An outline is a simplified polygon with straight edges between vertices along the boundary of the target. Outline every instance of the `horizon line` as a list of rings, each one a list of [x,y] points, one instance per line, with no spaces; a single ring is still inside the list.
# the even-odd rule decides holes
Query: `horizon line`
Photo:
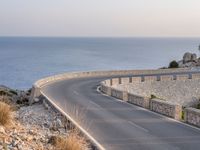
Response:
[[[1,36],[0,34],[0,38],[10,38],[14,37],[19,38],[200,38],[200,36],[47,36],[43,35],[45,36],[41,35],[3,35]]]

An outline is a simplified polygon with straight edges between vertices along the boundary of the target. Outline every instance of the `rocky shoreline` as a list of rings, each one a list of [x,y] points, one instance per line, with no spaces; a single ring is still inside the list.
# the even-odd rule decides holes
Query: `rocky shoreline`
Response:
[[[12,109],[12,119],[10,124],[6,126],[0,124],[0,149],[11,150],[56,150],[55,143],[55,139],[62,138],[64,139],[67,138],[69,132],[75,128],[69,127],[69,122],[68,124],[65,117],[60,114],[50,107],[44,107],[42,100],[30,106],[28,104],[28,100],[30,96],[31,90],[26,91],[14,90],[4,86],[0,86],[0,101],[9,105]],[[89,145],[85,139],[85,143],[84,149],[89,149]],[[65,150],[65,148],[61,148],[60,150]]]

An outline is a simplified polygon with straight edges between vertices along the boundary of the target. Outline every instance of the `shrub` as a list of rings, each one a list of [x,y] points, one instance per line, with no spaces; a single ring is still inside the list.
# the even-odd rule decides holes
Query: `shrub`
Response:
[[[174,60],[175,61],[171,61],[168,68],[178,68],[179,66],[179,64]]]
[[[3,96],[7,95],[7,94],[4,90],[0,90],[0,95]]]
[[[9,92],[15,95],[19,95],[18,94],[17,92],[13,90],[9,90]]]
[[[197,109],[200,109],[200,103],[198,104],[197,105]]]
[[[0,102],[0,124],[2,125],[6,125],[10,123],[11,119],[11,110],[9,105],[3,102]]]
[[[184,120],[185,118],[185,108],[187,107],[183,106],[182,108],[181,119]]]
[[[151,94],[151,98],[149,99],[156,99],[157,97],[155,95]]]
[[[83,150],[88,149],[88,144],[85,138],[81,136],[80,136],[79,132],[75,129],[70,132],[66,138],[62,137],[52,137],[54,138],[50,140],[52,140],[52,144],[54,145],[56,150]]]

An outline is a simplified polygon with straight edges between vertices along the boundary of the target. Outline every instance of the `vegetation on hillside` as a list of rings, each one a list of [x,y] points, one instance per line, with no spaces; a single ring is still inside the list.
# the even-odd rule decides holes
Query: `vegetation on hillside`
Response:
[[[179,63],[178,65],[177,61],[173,60],[174,61],[171,61],[168,68],[179,68]]]
[[[2,126],[8,125],[11,121],[11,110],[9,105],[3,102],[0,102],[0,125],[4,125]]]

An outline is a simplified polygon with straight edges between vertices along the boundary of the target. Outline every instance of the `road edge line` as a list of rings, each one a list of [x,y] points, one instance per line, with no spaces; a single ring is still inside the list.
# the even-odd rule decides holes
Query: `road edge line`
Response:
[[[60,108],[59,107],[59,106],[50,99],[47,95],[42,92],[41,93],[54,107],[69,119],[73,124],[79,128],[79,131],[80,129],[82,133],[83,132],[92,142],[95,146],[101,150],[107,150],[93,137],[84,129],[71,117],[65,112]]]

